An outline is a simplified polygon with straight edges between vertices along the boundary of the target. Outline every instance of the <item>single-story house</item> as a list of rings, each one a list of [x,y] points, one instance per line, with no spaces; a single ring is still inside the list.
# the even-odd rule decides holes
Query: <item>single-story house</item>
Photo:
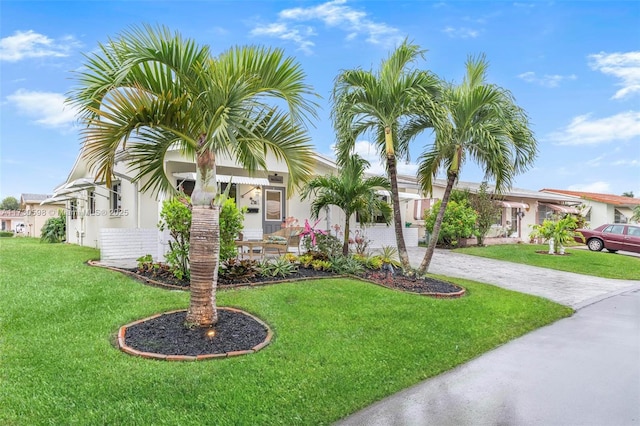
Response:
[[[496,203],[501,207],[500,214],[485,239],[485,244],[514,242],[519,241],[530,242],[529,235],[532,231],[532,225],[540,224],[554,213],[560,213],[581,214],[580,206],[581,200],[574,196],[546,193],[518,188],[513,188],[505,193],[494,197]],[[442,198],[446,184],[446,180],[435,179],[431,198],[420,200],[421,205],[414,210],[413,222],[418,226],[423,225],[424,209],[429,207]],[[479,183],[460,181],[456,184],[455,189],[468,191],[473,194],[478,192],[481,186]],[[491,193],[495,192],[495,186],[488,185],[487,192]],[[405,179],[416,179],[411,177],[405,177]]]
[[[65,210],[65,203],[62,201],[55,202],[44,205],[40,205],[43,201],[50,198],[50,195],[40,194],[21,194],[20,201],[20,208],[24,214],[24,222],[25,226],[24,233],[31,237],[40,237],[42,227],[48,218],[58,217],[60,209]]]
[[[125,151],[118,155],[114,171],[114,178],[109,188],[102,182],[95,182],[87,162],[80,153],[66,181],[55,189],[53,195],[42,204],[61,202],[67,203],[67,242],[99,248],[103,259],[133,259],[151,253],[155,259],[162,258],[167,249],[168,233],[161,233],[158,229],[159,216],[166,194],[143,193],[139,189],[145,182],[132,182],[133,171],[129,169]],[[217,157],[216,179],[224,191],[230,184],[229,193],[239,207],[246,207],[243,233],[243,238],[249,240],[260,240],[263,235],[278,231],[286,218],[295,218],[301,226],[307,218],[313,225],[310,215],[310,200],[300,200],[299,194],[287,194],[287,185],[289,173],[285,163],[270,155],[267,160],[267,170],[250,175],[232,159],[222,155]],[[174,182],[175,186],[188,194],[194,189],[196,168],[194,161],[186,158],[178,151],[169,151],[165,159],[165,173]],[[392,228],[380,223],[368,227],[365,231],[374,248],[386,245],[395,245],[395,234]],[[343,227],[344,215],[340,209],[333,207],[326,210],[317,227],[336,233],[336,226]],[[339,172],[336,163],[321,155],[316,155],[314,175],[323,175]],[[407,212],[414,207],[409,203],[419,197],[416,181],[401,188],[401,197]],[[418,245],[418,229],[406,228],[405,237],[407,244]],[[353,217],[353,232],[360,228]]]
[[[575,191],[552,189],[542,189],[541,192],[551,194],[555,194],[569,196],[578,198],[584,206],[584,214],[591,227],[594,228],[606,223],[626,223],[630,222],[633,215],[633,210],[640,205],[640,198],[635,198],[609,194]]]

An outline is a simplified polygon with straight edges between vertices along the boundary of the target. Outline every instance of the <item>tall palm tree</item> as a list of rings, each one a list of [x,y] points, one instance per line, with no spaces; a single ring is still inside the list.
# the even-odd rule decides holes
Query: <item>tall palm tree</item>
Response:
[[[84,70],[80,71],[77,78],[79,86],[70,93],[70,102],[81,110],[80,119],[86,124],[84,154],[100,179],[110,182],[117,154],[123,149],[136,173],[134,180],[143,180],[142,190],[173,192],[174,188],[164,172],[164,158],[169,150],[177,150],[196,161],[196,183],[191,199],[193,205],[190,244],[191,296],[186,320],[188,324],[206,327],[217,323],[216,292],[219,250],[219,208],[216,204],[216,156],[226,153],[251,173],[258,169],[266,169],[266,156],[269,151],[288,165],[290,189],[310,178],[313,156],[305,126],[307,118],[315,115],[315,104],[305,98],[313,93],[311,87],[304,83],[305,76],[299,65],[281,51],[257,47],[235,47],[213,58],[209,49],[166,29],[146,26],[125,32],[117,39],[99,45],[99,52],[88,54]]]
[[[406,270],[411,270],[404,240],[397,180],[397,159],[408,157],[408,141],[399,137],[399,129],[413,119],[421,118],[415,114],[418,101],[422,103],[422,112],[429,111],[434,105],[432,101],[439,94],[440,82],[432,73],[411,69],[410,66],[423,56],[424,51],[405,40],[381,65],[377,72],[356,69],[343,71],[338,75],[333,92],[333,104],[332,117],[341,142],[337,145],[339,162],[345,161],[353,149],[357,137],[365,133],[370,133],[385,164],[391,187],[391,194],[397,247],[402,266]]]
[[[500,193],[511,187],[514,176],[528,169],[533,163],[537,154],[537,143],[530,129],[526,112],[515,104],[515,100],[510,92],[500,87],[487,82],[486,77],[488,64],[484,56],[476,58],[470,57],[466,63],[466,75],[461,85],[447,87],[443,94],[443,105],[447,112],[447,120],[439,123],[434,143],[420,158],[418,175],[422,188],[431,193],[433,180],[440,169],[445,169],[447,174],[447,183],[426,254],[418,270],[420,274],[426,273],[433,255],[447,204],[450,198],[451,191],[459,176],[462,165],[469,157],[485,170],[485,180],[495,180],[495,191]],[[417,133],[419,129],[414,127],[413,131]]]
[[[377,195],[376,189],[391,189],[388,180],[380,176],[375,176],[364,179],[364,170],[371,164],[357,155],[352,155],[345,163],[339,176],[331,175],[317,177],[309,181],[302,191],[302,199],[306,199],[312,194],[316,195],[311,205],[311,214],[313,218],[317,219],[322,209],[327,206],[334,205],[340,208],[345,215],[343,254],[347,256],[349,248],[350,219],[354,213],[358,214],[360,223],[364,225],[372,222],[375,216],[381,216],[388,225],[391,219],[391,207]]]

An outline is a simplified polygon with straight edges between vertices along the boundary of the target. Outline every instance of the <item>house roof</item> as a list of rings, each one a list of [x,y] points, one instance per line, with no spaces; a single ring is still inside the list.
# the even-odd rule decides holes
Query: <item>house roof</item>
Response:
[[[50,197],[52,195],[40,194],[35,194],[23,193],[25,194],[21,194],[21,199],[22,203],[39,203],[44,200]]]
[[[541,192],[552,193],[577,197],[587,200],[599,202],[619,206],[635,206],[640,205],[640,198],[634,198],[609,194],[605,194],[588,192],[574,191],[554,189],[542,189]]]

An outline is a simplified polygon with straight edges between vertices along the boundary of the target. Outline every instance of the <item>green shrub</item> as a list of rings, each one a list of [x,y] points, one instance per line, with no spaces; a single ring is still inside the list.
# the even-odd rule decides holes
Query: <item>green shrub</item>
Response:
[[[328,260],[324,260],[316,259],[311,262],[311,266],[314,270],[321,271],[330,271],[332,267],[332,263]]]
[[[224,262],[225,260],[237,257],[237,249],[235,242],[243,228],[244,214],[244,209],[239,209],[232,198],[227,198],[222,204],[219,221],[220,225],[220,260]]]
[[[340,274],[344,274],[359,275],[364,271],[364,267],[360,260],[352,256],[347,256],[339,255],[331,258],[331,270],[336,273]]]
[[[161,231],[168,230],[172,238],[169,242],[169,251],[165,256],[173,274],[176,278],[190,280],[189,257],[189,247],[191,220],[191,211],[188,206],[190,201],[188,196],[183,194],[164,201],[160,215],[161,219],[158,226]]]
[[[286,277],[296,272],[297,272],[297,265],[293,264],[286,257],[282,256],[275,259],[262,262],[259,267],[260,273],[262,276],[271,277]]]
[[[316,233],[315,238],[315,245],[313,245],[312,238],[306,235],[303,239],[303,246],[307,252],[324,254],[328,258],[342,253],[342,242],[337,237],[328,234]]]
[[[220,264],[219,272],[219,276],[230,280],[241,279],[249,279],[255,277],[259,271],[259,266],[256,260],[230,258]]]
[[[438,238],[438,244],[448,247],[454,247],[458,245],[460,239],[470,237],[474,235],[474,230],[477,218],[477,212],[464,201],[458,202],[452,199],[447,205]],[[442,201],[438,201],[429,211],[425,219],[425,228],[432,234],[436,218]]]
[[[10,231],[0,231],[0,238],[11,237],[15,236],[14,235],[14,233]]]
[[[48,243],[59,243],[65,241],[66,237],[66,216],[63,210],[61,209],[57,218],[49,218],[44,224],[41,230],[41,241]]]

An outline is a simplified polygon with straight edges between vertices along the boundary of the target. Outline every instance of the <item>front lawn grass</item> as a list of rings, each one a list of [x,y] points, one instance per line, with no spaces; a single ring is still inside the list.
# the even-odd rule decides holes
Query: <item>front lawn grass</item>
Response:
[[[569,272],[606,278],[633,280],[640,280],[640,258],[605,251],[599,252],[594,252],[582,249],[567,248],[565,256],[536,253],[540,251],[548,252],[548,245],[516,244],[505,244],[480,247],[470,247],[455,249],[456,252],[512,262]]]
[[[19,425],[60,424],[152,424],[156,425],[329,424],[388,395],[450,369],[516,337],[571,314],[572,310],[547,300],[460,279],[450,280],[467,288],[468,296],[453,300],[439,300],[395,291],[351,279],[318,280],[218,292],[218,305],[239,307],[258,316],[272,327],[275,334],[272,344],[256,354],[219,360],[192,362],[168,362],[131,357],[113,347],[119,326],[158,312],[188,307],[188,293],[148,287],[119,273],[85,265],[85,260],[98,257],[96,250],[76,246],[40,244],[37,240],[24,238],[0,242],[0,424]]]

